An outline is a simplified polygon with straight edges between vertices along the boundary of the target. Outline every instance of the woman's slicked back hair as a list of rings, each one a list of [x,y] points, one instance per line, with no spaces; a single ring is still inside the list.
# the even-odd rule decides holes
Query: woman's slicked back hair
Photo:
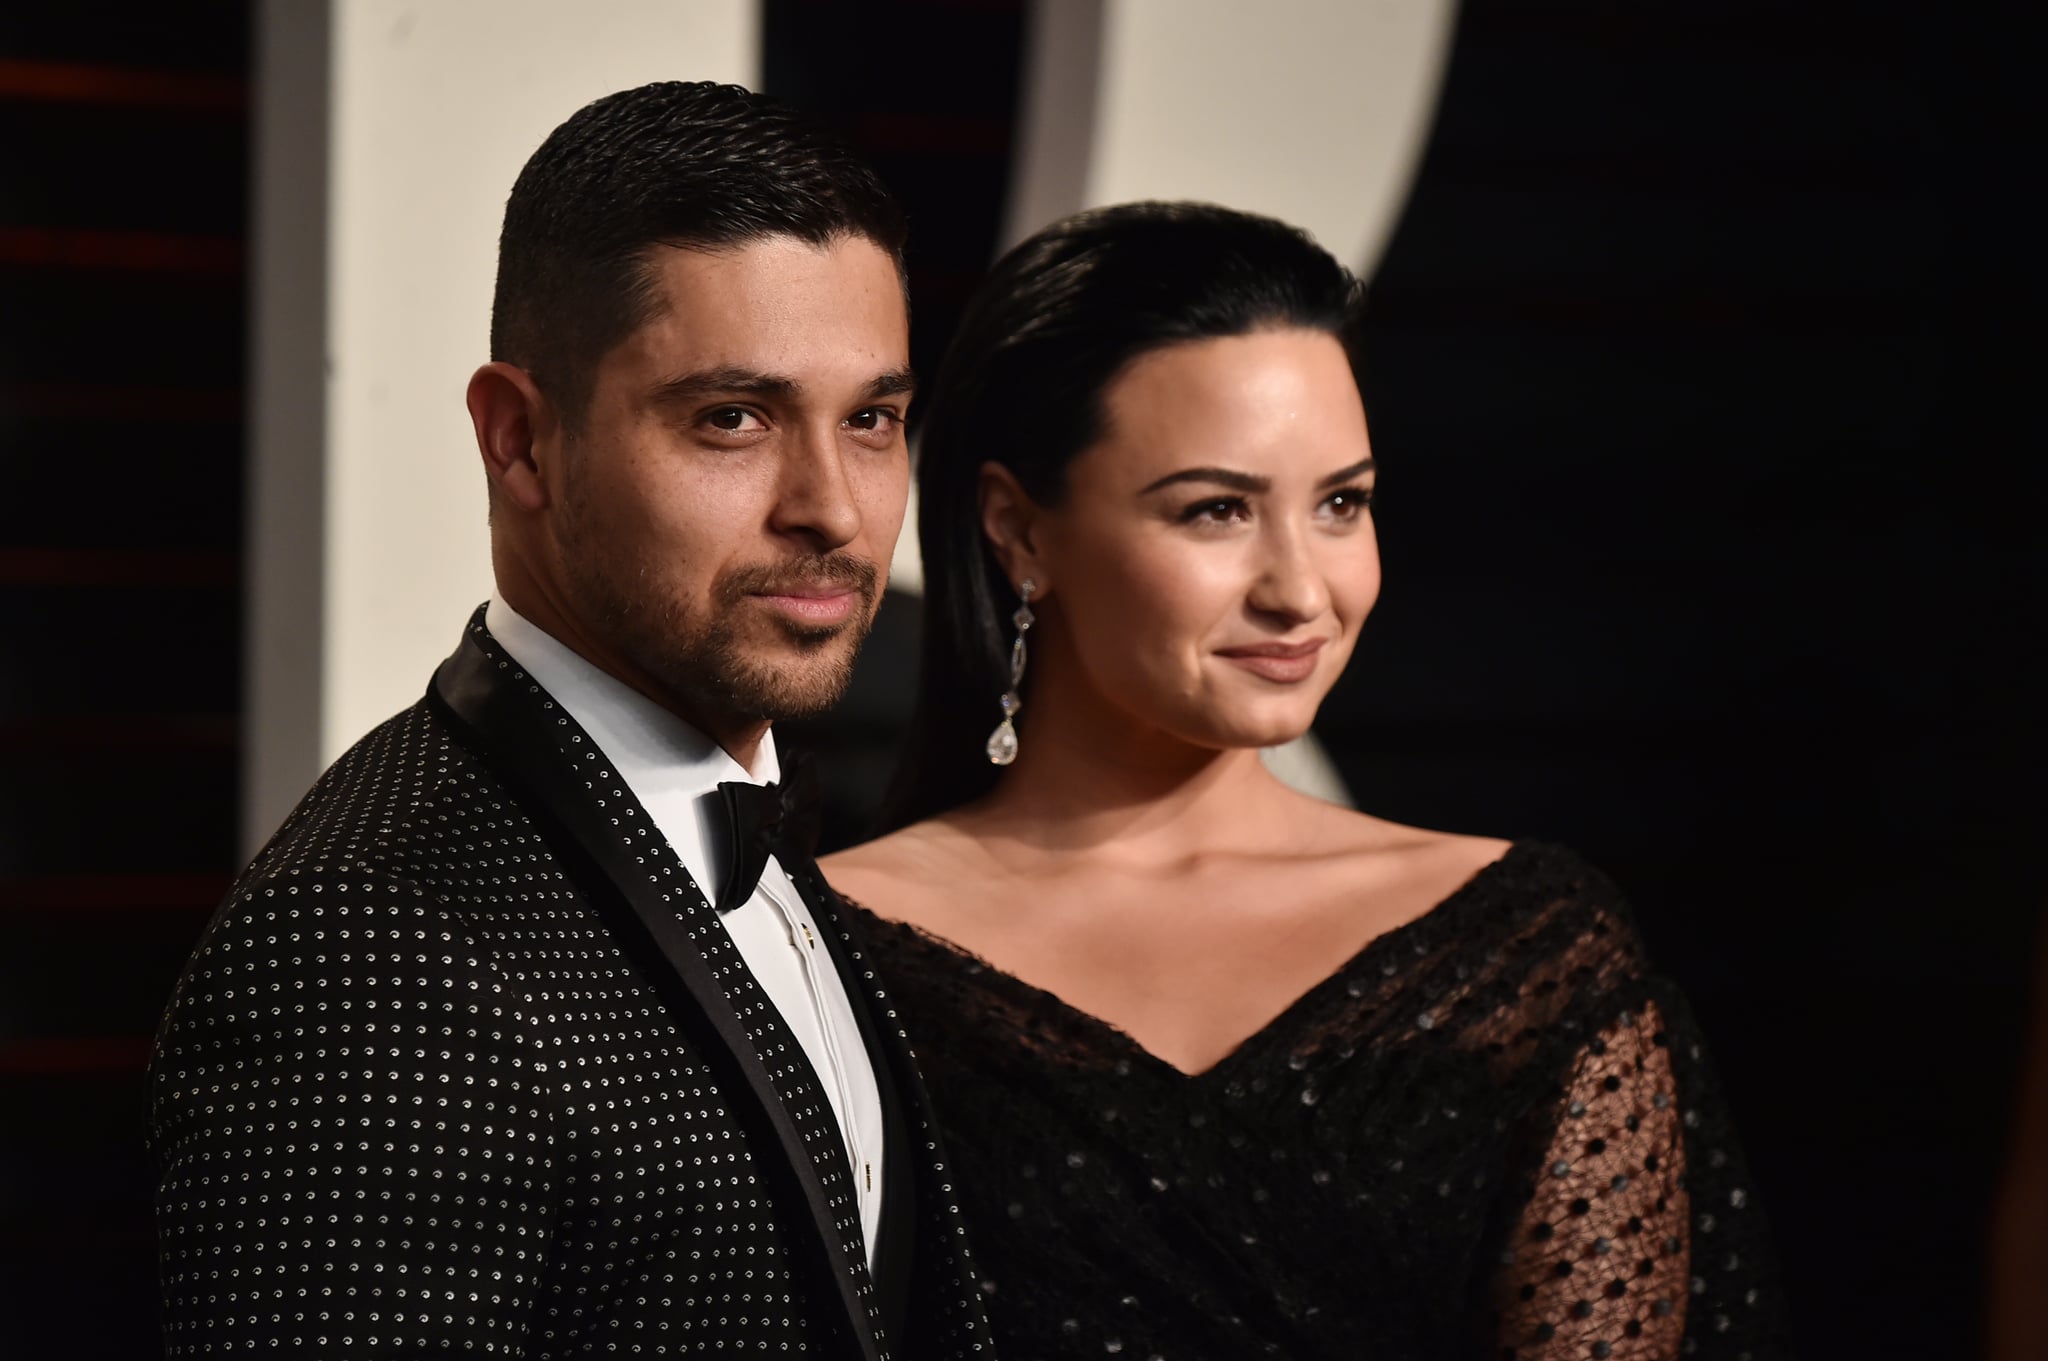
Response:
[[[996,701],[1008,682],[1009,618],[1019,601],[981,533],[980,468],[999,463],[1043,506],[1060,503],[1068,464],[1104,434],[1106,390],[1134,359],[1165,346],[1281,328],[1324,331],[1341,341],[1355,368],[1362,289],[1355,277],[1303,232],[1273,219],[1200,203],[1141,202],[1082,212],[1040,231],[999,260],[967,308],[920,421],[918,529],[925,580],[919,690],[907,745],[885,803],[881,829],[892,830],[977,798],[993,786],[996,775],[982,744],[1001,716]],[[1028,711],[1018,724],[1028,739]]]

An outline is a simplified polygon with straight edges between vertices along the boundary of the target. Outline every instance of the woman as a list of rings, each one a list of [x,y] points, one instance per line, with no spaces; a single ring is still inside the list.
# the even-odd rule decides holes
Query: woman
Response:
[[[1770,1355],[1777,1317],[1755,1209],[1681,998],[1649,971],[1616,891],[1566,851],[1402,827],[1298,795],[1265,771],[1259,750],[1302,735],[1345,663],[1379,589],[1371,449],[1354,371],[1360,288],[1325,252],[1285,225],[1208,206],[1140,204],[1081,214],[1044,231],[1000,261],[966,316],[929,406],[918,473],[927,589],[920,701],[886,836],[824,862],[833,884],[868,911],[868,947],[921,1059],[963,1187],[997,1330],[1009,1357],[1664,1357]]]

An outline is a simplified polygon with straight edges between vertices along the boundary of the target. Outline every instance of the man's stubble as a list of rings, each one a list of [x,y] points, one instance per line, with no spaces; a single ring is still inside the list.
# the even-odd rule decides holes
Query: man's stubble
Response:
[[[847,689],[860,648],[872,627],[881,576],[872,563],[843,552],[809,555],[728,570],[712,582],[709,610],[699,613],[665,589],[662,574],[643,555],[622,549],[600,522],[572,460],[559,539],[568,601],[595,636],[661,689],[668,706],[686,715],[740,723],[811,718],[830,708]],[[853,619],[839,626],[811,627],[748,605],[748,597],[784,586],[827,582],[855,591],[861,604]],[[788,646],[758,657],[766,645],[747,637],[766,626]]]

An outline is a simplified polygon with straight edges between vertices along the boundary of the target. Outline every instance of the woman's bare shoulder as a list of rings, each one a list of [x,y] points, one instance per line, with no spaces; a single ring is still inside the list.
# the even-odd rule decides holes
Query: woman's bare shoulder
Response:
[[[972,841],[943,817],[917,823],[821,858],[818,864],[834,890],[884,919],[919,921],[925,914],[918,909],[938,886],[953,882],[966,871],[973,849]]]
[[[1441,905],[1508,856],[1514,843],[1503,839],[1412,826],[1341,807],[1331,806],[1313,814],[1320,853],[1309,856],[1303,879],[1304,897],[1327,904],[1335,919],[1351,922],[1363,914],[1376,934],[1399,927]]]
[[[1376,915],[1403,917],[1409,910],[1421,911],[1440,902],[1508,856],[1514,843],[1500,838],[1409,825],[1334,804],[1297,810],[1298,825],[1309,832],[1304,858],[1305,891],[1330,902],[1368,903]]]
[[[1465,867],[1473,873],[1506,855],[1514,843],[1502,838],[1413,826],[1320,800],[1309,800],[1320,838],[1334,855],[1452,870]]]

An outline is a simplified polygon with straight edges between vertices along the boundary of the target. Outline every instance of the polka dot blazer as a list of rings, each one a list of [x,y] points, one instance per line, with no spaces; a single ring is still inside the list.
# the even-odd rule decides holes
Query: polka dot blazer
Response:
[[[492,640],[479,613],[422,701],[375,730],[329,769],[239,880],[208,926],[172,997],[150,1068],[150,1141],[159,1174],[157,1227],[168,1354],[321,1357],[802,1355],[869,1358],[985,1358],[995,1354],[945,1160],[896,1016],[812,865],[786,865],[826,932],[866,1035],[888,1115],[884,1220],[871,1271],[839,1132],[818,1080],[698,888],[591,740]]]

